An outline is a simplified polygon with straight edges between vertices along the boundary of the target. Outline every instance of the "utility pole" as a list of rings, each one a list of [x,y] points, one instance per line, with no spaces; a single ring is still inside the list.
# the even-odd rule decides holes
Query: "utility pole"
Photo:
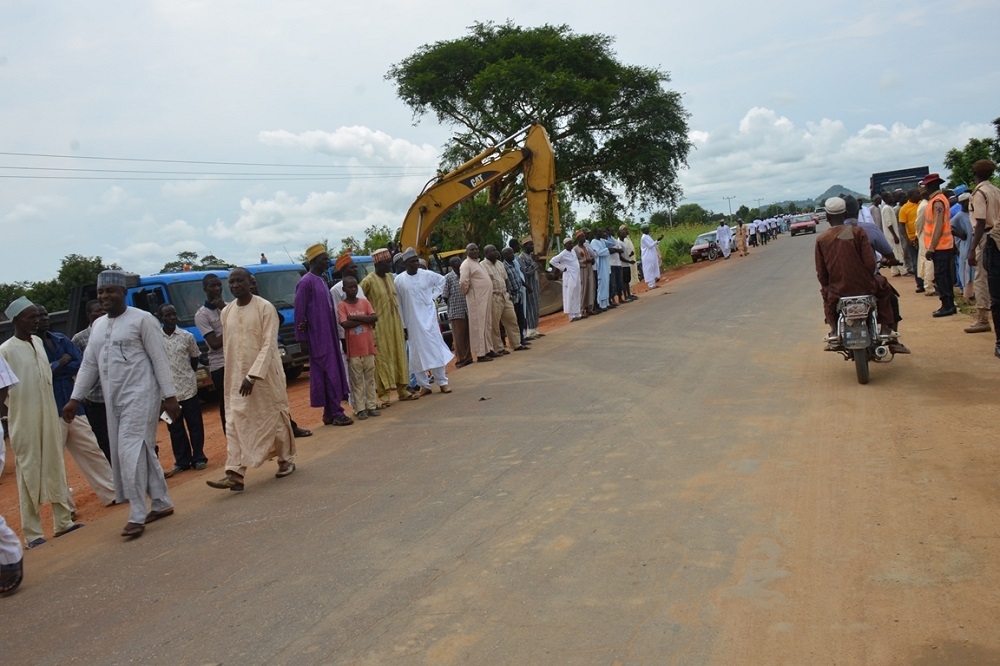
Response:
[[[735,195],[731,196],[726,196],[722,198],[726,199],[729,205],[729,214],[730,222],[732,222],[732,217],[731,200],[735,198]]]
[[[753,200],[757,202],[758,217],[762,215],[760,206],[761,202],[765,199],[761,198],[757,198]]]

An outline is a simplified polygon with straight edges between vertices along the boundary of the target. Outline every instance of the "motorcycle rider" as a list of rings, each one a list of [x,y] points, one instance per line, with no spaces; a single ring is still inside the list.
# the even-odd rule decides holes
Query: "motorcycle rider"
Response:
[[[837,329],[837,305],[841,297],[850,296],[873,295],[877,303],[877,318],[880,328],[880,333],[891,337],[888,347],[892,354],[910,352],[899,340],[894,328],[898,320],[898,305],[894,306],[894,291],[885,278],[877,273],[875,253],[866,231],[859,226],[843,224],[847,217],[847,207],[843,198],[833,197],[824,202],[830,228],[817,237],[815,249],[815,263],[824,303],[825,320],[831,330],[827,338],[827,350],[836,351],[841,347]]]

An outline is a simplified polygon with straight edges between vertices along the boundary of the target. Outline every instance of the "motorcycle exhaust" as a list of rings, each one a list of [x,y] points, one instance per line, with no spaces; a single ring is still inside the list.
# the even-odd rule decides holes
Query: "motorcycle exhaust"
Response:
[[[874,350],[874,354],[877,359],[881,360],[885,358],[889,355],[889,351],[887,346],[883,345],[878,345]]]

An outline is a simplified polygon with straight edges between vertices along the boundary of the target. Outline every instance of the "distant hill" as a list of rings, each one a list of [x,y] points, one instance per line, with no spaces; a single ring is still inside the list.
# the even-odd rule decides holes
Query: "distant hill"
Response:
[[[833,197],[841,197],[846,195],[850,195],[856,198],[868,198],[867,196],[849,189],[841,185],[837,184],[830,187],[816,199],[816,203],[820,205],[828,198]]]

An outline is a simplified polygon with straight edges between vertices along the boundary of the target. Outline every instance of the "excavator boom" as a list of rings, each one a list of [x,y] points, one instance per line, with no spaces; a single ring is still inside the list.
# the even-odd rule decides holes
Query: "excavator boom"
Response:
[[[413,247],[420,256],[426,257],[435,249],[428,245],[428,240],[434,228],[443,216],[452,208],[492,185],[509,183],[523,169],[531,236],[539,253],[548,253],[551,229],[556,235],[560,232],[557,194],[556,190],[554,154],[546,132],[541,125],[532,124],[491,147],[452,171],[431,180],[409,209],[400,232],[400,247]]]

